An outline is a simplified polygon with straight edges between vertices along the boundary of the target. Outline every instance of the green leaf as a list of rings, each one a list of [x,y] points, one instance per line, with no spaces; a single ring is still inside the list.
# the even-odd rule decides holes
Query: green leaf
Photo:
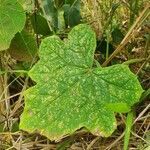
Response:
[[[13,40],[12,41],[10,46],[8,50],[11,56],[15,59],[21,61],[33,61],[33,60],[37,54],[37,45],[35,39],[35,37],[34,36],[30,34],[26,31],[23,30],[22,32],[16,34]]]
[[[57,9],[62,7],[62,5],[63,5],[65,0],[55,0],[55,4],[57,8]]]
[[[69,3],[65,3],[67,4],[63,5],[64,13],[64,17],[66,25],[72,27],[80,23],[81,16],[80,15],[80,0],[75,0],[71,6]]]
[[[17,1],[18,0],[0,0],[0,38],[0,51],[9,48],[10,43],[15,34],[23,29],[25,22],[25,14],[22,7],[21,6]]]
[[[46,35],[50,35],[52,33],[49,28],[48,24],[45,18],[42,16],[38,14],[35,14],[31,15],[31,22],[35,33],[40,34],[46,36]]]
[[[114,44],[118,44],[123,40],[124,36],[121,30],[117,27],[113,30],[112,35],[112,40]]]
[[[78,0],[64,0],[66,5],[67,4],[74,5],[72,4]]]
[[[116,127],[116,122],[114,112],[114,110],[108,109],[109,105],[113,104],[120,107],[122,103],[130,108],[133,104],[138,102],[143,90],[136,76],[129,69],[127,65],[115,65],[110,67],[102,68],[101,67],[95,68],[93,66],[94,53],[96,45],[96,38],[94,33],[89,26],[82,24],[72,29],[68,36],[68,40],[62,41],[58,36],[52,36],[44,39],[41,44],[39,52],[40,59],[36,65],[29,71],[29,75],[37,84],[26,91],[24,95],[25,97],[25,106],[24,111],[21,117],[20,128],[29,132],[38,131],[52,140],[56,140],[73,133],[73,132],[82,127],[86,127],[90,132],[96,135],[110,136]]]
[[[51,25],[55,32],[57,30],[58,26],[58,10],[56,9],[54,0],[44,0],[42,1],[41,2],[41,6],[44,12],[45,18],[49,21]]]

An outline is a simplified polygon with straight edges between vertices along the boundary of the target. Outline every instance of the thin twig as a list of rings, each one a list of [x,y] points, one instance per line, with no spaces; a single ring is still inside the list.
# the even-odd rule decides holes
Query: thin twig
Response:
[[[123,132],[116,140],[107,147],[106,148],[105,150],[109,150],[117,144],[117,142],[121,140],[124,136],[125,132]]]
[[[139,115],[136,119],[135,119],[133,124],[135,124],[145,113],[150,107],[150,103]]]
[[[86,150],[91,150],[92,146],[100,139],[100,136],[96,137],[93,141],[92,139],[92,142],[88,145]]]

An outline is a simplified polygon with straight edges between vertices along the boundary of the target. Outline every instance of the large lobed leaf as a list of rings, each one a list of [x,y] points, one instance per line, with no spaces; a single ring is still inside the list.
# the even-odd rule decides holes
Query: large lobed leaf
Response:
[[[0,0],[0,52],[1,50],[5,50],[10,47],[9,46],[12,39],[15,35],[15,34],[23,29],[25,22],[25,12],[24,12],[22,7],[21,6],[17,1],[18,0]]]
[[[34,87],[29,88],[25,93],[25,107],[21,119],[20,128],[30,132],[37,130],[42,134],[53,140],[59,139],[66,135],[70,134],[82,127],[86,127],[91,132],[96,135],[109,136],[116,129],[116,122],[114,112],[128,112],[133,104],[139,101],[140,96],[143,91],[136,77],[129,69],[127,65],[116,65],[104,68],[93,68],[94,51],[96,46],[96,39],[94,33],[89,26],[81,24],[72,29],[68,36],[68,39],[64,42],[56,36],[52,36],[44,39],[41,44],[39,52],[40,60],[29,72],[29,76],[37,83]]]

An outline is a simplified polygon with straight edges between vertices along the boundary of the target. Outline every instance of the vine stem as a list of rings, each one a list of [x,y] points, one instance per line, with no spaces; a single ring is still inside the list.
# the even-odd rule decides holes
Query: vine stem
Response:
[[[127,115],[126,122],[126,126],[124,140],[124,145],[123,150],[128,150],[129,141],[130,139],[131,129],[133,124],[134,114],[134,110],[131,110]]]
[[[127,61],[126,61],[122,64],[129,65],[135,63],[137,63],[142,62],[146,60],[145,58],[140,58],[142,59],[131,59]]]

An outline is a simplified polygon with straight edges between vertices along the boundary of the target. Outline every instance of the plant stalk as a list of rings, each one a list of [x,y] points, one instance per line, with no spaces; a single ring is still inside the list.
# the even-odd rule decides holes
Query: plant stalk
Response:
[[[128,147],[130,138],[131,130],[133,122],[134,115],[134,111],[133,110],[131,111],[127,114],[126,122],[126,126],[124,140],[124,145],[123,150],[128,150]]]

